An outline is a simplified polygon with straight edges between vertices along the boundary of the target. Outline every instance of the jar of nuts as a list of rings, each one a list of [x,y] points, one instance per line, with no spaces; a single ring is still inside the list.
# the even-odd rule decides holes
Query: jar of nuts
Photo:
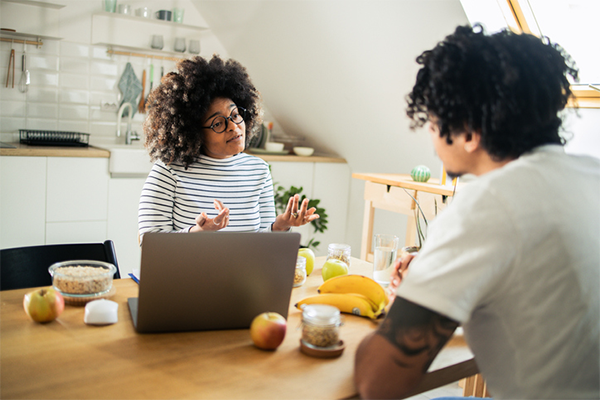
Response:
[[[326,260],[333,259],[338,259],[346,263],[349,268],[350,266],[351,246],[346,244],[333,243],[328,245],[328,254]]]
[[[307,278],[306,263],[306,258],[304,257],[299,256],[297,258],[294,278],[293,287],[297,287],[301,286],[305,283]]]
[[[313,304],[304,306],[302,314],[302,340],[309,345],[322,348],[338,345],[339,341],[339,328],[341,325],[340,310],[333,306],[321,304]]]

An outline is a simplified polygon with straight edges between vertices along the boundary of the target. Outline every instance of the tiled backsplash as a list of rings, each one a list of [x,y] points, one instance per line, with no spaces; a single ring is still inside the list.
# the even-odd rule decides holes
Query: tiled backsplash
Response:
[[[62,130],[90,133],[90,143],[114,138],[116,133],[117,110],[103,110],[100,104],[109,103],[120,104],[121,93],[118,84],[127,62],[131,62],[137,77],[141,81],[144,68],[149,75],[150,63],[154,63],[154,88],[159,83],[162,66],[165,73],[173,69],[175,65],[174,61],[148,59],[139,57],[107,54],[107,46],[87,45],[55,40],[45,40],[43,46],[38,48],[34,45],[27,45],[27,65],[31,75],[31,82],[26,93],[19,92],[19,85],[23,47],[21,43],[0,42],[0,67],[2,82],[0,93],[0,140],[7,142],[18,141],[18,129]],[[6,89],[6,79],[11,48],[15,49],[16,57],[15,80],[15,89],[12,88],[12,77]],[[136,113],[133,119],[133,130],[142,133],[141,125],[146,115]],[[149,76],[146,82],[146,93],[148,92]]]

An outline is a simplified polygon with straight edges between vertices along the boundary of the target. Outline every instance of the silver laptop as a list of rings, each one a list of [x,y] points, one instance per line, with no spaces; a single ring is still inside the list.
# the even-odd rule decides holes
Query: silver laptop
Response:
[[[224,232],[201,232],[197,233],[146,233],[143,238],[139,286],[139,297],[127,299],[136,332],[168,332],[248,328],[256,315],[268,311],[274,311],[287,318],[300,239],[300,233],[284,232],[260,232],[246,233]]]

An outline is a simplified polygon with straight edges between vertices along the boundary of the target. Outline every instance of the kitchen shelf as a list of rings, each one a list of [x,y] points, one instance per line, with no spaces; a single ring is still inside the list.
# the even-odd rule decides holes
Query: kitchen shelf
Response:
[[[45,8],[56,9],[60,9],[65,7],[65,5],[53,3],[39,1],[29,0],[1,0],[4,2],[21,4],[39,7]]]
[[[95,12],[92,16],[102,16],[107,17],[113,19],[121,19],[126,21],[135,22],[139,22],[144,23],[155,26],[167,26],[172,29],[182,28],[200,31],[209,29],[208,27],[185,24],[151,18],[146,18],[138,16],[133,16],[124,14],[107,12]]]
[[[181,58],[185,58],[184,53],[171,51],[175,38],[180,37],[185,38],[186,42],[192,39],[199,40],[202,33],[208,29],[207,27],[191,25],[133,16],[104,12],[97,12],[92,15],[92,45],[107,45],[109,49],[113,47],[124,48],[130,51],[154,54],[167,54],[166,58],[170,56]],[[165,50],[157,50],[150,47],[152,35],[163,35]]]

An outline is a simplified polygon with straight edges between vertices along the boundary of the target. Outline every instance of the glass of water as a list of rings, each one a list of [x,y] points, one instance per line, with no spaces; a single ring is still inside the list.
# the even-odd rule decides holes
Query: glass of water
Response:
[[[389,234],[378,234],[374,236],[374,245],[375,249],[373,267],[374,265],[373,279],[382,286],[387,287],[390,283],[395,261],[397,256],[399,242],[399,238],[397,236]]]

